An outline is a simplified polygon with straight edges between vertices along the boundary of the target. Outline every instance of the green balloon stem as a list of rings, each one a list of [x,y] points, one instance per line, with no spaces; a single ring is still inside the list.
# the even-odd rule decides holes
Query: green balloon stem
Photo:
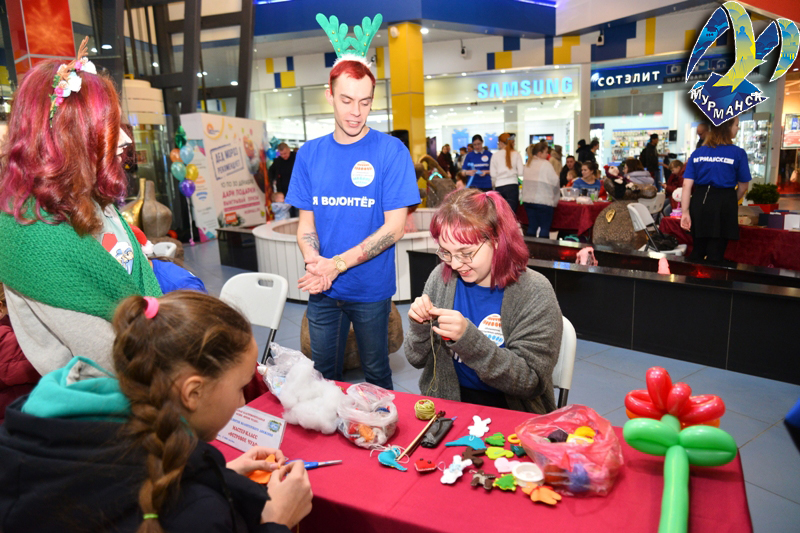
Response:
[[[679,419],[672,415],[666,414],[661,418],[661,422],[669,426],[677,432],[681,432],[681,424]]]
[[[689,480],[689,462],[687,452],[682,446],[677,445],[669,448],[665,456],[664,471],[664,485],[662,499],[661,513],[658,533],[686,533],[688,529],[689,505],[689,494],[688,490]]]

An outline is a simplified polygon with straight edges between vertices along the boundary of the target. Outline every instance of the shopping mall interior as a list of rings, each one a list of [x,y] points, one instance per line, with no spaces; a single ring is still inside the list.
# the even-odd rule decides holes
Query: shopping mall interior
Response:
[[[653,226],[640,228],[632,214],[626,221],[626,242],[602,227],[627,210],[621,196],[571,198],[563,189],[547,236],[526,236],[531,268],[551,281],[562,313],[577,331],[569,404],[587,406],[617,428],[634,416],[625,394],[634,389],[650,389],[649,367],[662,367],[697,394],[719,395],[728,408],[716,424],[736,440],[737,458],[717,472],[712,467],[688,466],[689,531],[796,532],[800,522],[800,429],[792,430],[787,413],[800,420],[800,366],[790,331],[800,318],[800,4],[797,0],[747,0],[738,3],[749,18],[751,40],[774,33],[775,43],[747,41],[733,31],[717,31],[698,53],[717,13],[733,28],[736,9],[719,0],[6,0],[0,13],[0,135],[6,134],[17,90],[27,74],[42,61],[72,60],[87,37],[88,59],[113,79],[120,96],[123,128],[132,142],[123,159],[129,187],[118,203],[125,220],[167,252],[218,296],[231,278],[250,271],[277,274],[289,281],[274,340],[259,322],[255,333],[261,351],[269,341],[307,352],[309,293],[297,289],[306,266],[295,237],[298,219],[279,220],[276,194],[287,157],[293,161],[307,143],[339,128],[330,102],[330,75],[338,54],[337,40],[321,28],[316,15],[337,16],[349,35],[368,36],[364,55],[376,80],[366,127],[400,139],[410,152],[422,201],[396,245],[397,293],[392,298],[401,334],[409,330],[409,311],[437,262],[437,244],[427,231],[432,216],[444,193],[459,187],[460,149],[471,150],[475,135],[491,153],[508,147],[500,137],[510,133],[523,162],[535,156],[526,149],[542,141],[562,163],[594,142],[600,180],[626,162],[641,159],[652,135],[657,135],[656,208],[649,210]],[[739,129],[733,143],[745,151],[751,181],[744,201],[739,200],[740,239],[730,241],[723,264],[697,264],[689,259],[693,235],[681,228],[680,192],[670,200],[670,161],[688,163],[711,119],[692,101],[691,90],[711,78],[733,72],[742,54],[755,53],[757,66],[744,78],[761,92],[747,109],[737,110]],[[542,504],[504,507],[486,499],[520,499],[520,494],[485,493],[484,488],[443,487],[468,502],[467,513],[494,515],[496,528],[558,519],[561,528],[613,528],[621,520],[625,531],[654,531],[661,513],[661,474],[666,460],[642,454],[626,457],[616,497],[613,488],[606,495],[568,495],[552,509]],[[310,474],[316,505],[304,533],[327,521],[334,531],[458,531],[439,518],[427,525],[401,515],[441,513],[439,473],[422,477],[383,509],[354,509],[338,494],[355,481],[337,485],[324,468]],[[400,394],[419,396],[421,371],[407,361],[401,344],[390,355],[394,387]],[[283,450],[306,461],[341,459],[327,454],[319,433],[308,439],[322,448]],[[428,452],[445,470],[450,448]],[[340,469],[338,475],[370,480],[371,472]],[[530,223],[524,206],[515,208],[523,232]],[[362,370],[347,370],[344,382],[364,381]],[[656,483],[636,487],[639,475],[659,476]],[[403,428],[399,440],[410,441],[418,430]],[[337,516],[365,520],[339,525]],[[593,246],[595,263],[581,262]],[[465,421],[482,410],[464,411]]]

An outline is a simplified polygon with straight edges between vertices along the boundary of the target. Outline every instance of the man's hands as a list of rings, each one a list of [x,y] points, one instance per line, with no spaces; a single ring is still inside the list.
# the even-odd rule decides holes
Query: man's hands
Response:
[[[262,511],[261,524],[268,522],[282,524],[292,529],[311,511],[313,494],[307,472],[302,461],[294,461],[284,465],[272,475],[267,485],[270,500],[266,503]]]
[[[306,274],[298,280],[298,288],[311,294],[318,294],[329,289],[339,273],[333,260],[319,256],[316,256],[305,260],[306,270]]]
[[[258,470],[271,471],[276,470],[283,466],[286,461],[284,454],[279,450],[257,446],[252,448],[237,458],[227,463],[226,467],[242,475],[246,475],[253,471]],[[266,461],[267,457],[274,454],[277,463],[270,463]]]
[[[427,294],[423,294],[422,296],[415,299],[409,310],[409,318],[420,324],[438,317],[438,326],[433,326],[433,331],[446,339],[457,341],[462,338],[467,329],[469,321],[458,311],[454,310],[437,308],[433,306]]]

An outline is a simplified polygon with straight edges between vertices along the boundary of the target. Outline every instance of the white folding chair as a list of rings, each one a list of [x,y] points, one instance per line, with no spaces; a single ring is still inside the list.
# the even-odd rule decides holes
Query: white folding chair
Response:
[[[645,244],[639,251],[646,251],[649,245],[655,251],[665,255],[669,255],[682,256],[686,249],[686,244],[679,244],[674,250],[661,250],[654,241],[650,232],[650,227],[653,227],[652,231],[660,234],[659,230],[657,229],[653,218],[645,205],[635,202],[630,202],[627,206],[632,222],[634,231],[644,231],[647,237],[649,244]]]
[[[153,252],[154,256],[159,257],[165,257],[174,258],[176,254],[177,250],[177,245],[172,242],[160,242],[153,245]]]
[[[664,192],[658,192],[654,198],[647,199],[645,198],[640,198],[637,202],[646,206],[648,211],[652,215],[656,215],[661,212],[665,202],[666,196]]]
[[[270,334],[260,362],[265,365],[269,352],[269,346],[279,328],[288,292],[288,281],[283,277],[275,274],[265,273],[243,273],[230,278],[223,286],[219,298],[239,310],[254,325],[270,328]]]
[[[574,327],[566,317],[562,317],[563,321],[563,327],[561,345],[558,361],[553,371],[552,377],[554,386],[559,388],[559,396],[557,404],[558,408],[564,407],[567,403],[568,396],[572,381],[576,354],[577,342],[576,333]]]

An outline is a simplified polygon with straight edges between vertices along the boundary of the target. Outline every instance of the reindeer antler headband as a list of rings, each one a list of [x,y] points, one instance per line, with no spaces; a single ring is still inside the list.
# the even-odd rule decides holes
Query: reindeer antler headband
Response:
[[[316,20],[326,33],[338,57],[337,62],[341,60],[352,60],[361,62],[369,67],[371,63],[366,58],[370,45],[381,25],[383,19],[381,14],[376,14],[372,22],[369,17],[364,17],[361,26],[356,25],[353,29],[356,37],[348,36],[348,27],[345,23],[340,24],[338,19],[334,14],[328,19],[321,13],[317,13]]]

